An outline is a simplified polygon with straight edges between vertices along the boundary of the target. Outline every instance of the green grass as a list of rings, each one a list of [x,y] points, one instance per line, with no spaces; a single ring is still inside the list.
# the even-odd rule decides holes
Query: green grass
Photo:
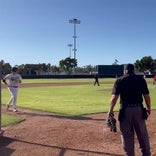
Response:
[[[5,127],[16,124],[20,122],[24,121],[24,119],[16,116],[4,114],[3,112],[2,117],[2,127]]]
[[[99,86],[87,85],[82,85],[78,86],[65,86],[45,87],[24,88],[19,88],[18,101],[18,106],[30,109],[40,110],[55,113],[70,115],[76,115],[87,114],[106,111],[105,110],[104,102],[108,107],[108,97],[110,97],[110,92],[106,91],[105,93],[106,97],[104,95],[103,86],[97,87]],[[3,99],[3,103],[6,103],[8,99],[9,95],[8,90],[4,90],[3,93],[4,94]]]
[[[107,112],[109,107],[109,103],[111,95],[111,89],[115,80],[116,79],[100,79],[101,86],[93,86],[94,79],[47,79],[41,80],[43,79],[33,80],[35,79],[31,80],[24,80],[23,83],[35,83],[56,82],[91,82],[91,84],[89,85],[64,86],[57,86],[41,87],[23,88],[19,88],[19,91],[17,105],[24,108],[45,111],[53,113],[68,115],[72,115],[73,116],[78,115],[89,114],[94,113]],[[156,109],[156,103],[153,101],[156,101],[156,90],[152,84],[152,79],[148,79],[147,81],[149,85],[149,88],[151,96],[152,105],[152,109]],[[9,93],[7,89],[3,89],[2,92],[2,103],[6,103],[9,97],[10,97]],[[119,102],[114,109],[118,112],[119,106]],[[2,124],[4,122],[3,118],[2,120]]]

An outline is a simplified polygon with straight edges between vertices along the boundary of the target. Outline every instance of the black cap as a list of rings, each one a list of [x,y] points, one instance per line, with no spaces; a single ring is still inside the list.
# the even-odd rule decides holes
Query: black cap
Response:
[[[17,67],[13,67],[12,70],[12,72],[15,72],[19,69]]]
[[[134,71],[134,65],[129,63],[130,64],[125,65],[124,69],[130,71]]]

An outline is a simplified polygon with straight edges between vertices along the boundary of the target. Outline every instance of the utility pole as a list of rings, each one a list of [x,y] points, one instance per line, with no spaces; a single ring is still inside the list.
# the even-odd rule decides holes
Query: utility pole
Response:
[[[71,19],[73,20],[69,20],[69,24],[70,23],[74,24],[74,37],[73,35],[74,41],[74,50],[73,48],[74,54],[74,59],[76,59],[76,50],[77,52],[76,45],[76,37],[77,39],[76,32],[76,24],[80,24],[80,20],[76,19]]]
[[[71,50],[72,44],[68,44],[69,50],[69,56],[71,59]]]

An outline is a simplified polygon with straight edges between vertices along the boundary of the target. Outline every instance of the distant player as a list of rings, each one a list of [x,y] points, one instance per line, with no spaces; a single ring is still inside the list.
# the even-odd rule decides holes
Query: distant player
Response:
[[[6,105],[6,110],[9,110],[9,107],[12,102],[13,106],[13,111],[16,112],[18,111],[16,106],[17,98],[19,84],[22,82],[22,76],[21,78],[20,74],[17,73],[18,69],[17,67],[13,67],[12,70],[12,72],[11,73],[6,75],[3,79],[3,81],[8,87],[9,91],[11,95],[10,99],[9,100]]]
[[[100,86],[98,78],[98,77],[97,73],[94,78],[95,78],[94,87],[97,83],[98,86]]]
[[[153,79],[153,86],[154,84],[156,89],[156,74]]]

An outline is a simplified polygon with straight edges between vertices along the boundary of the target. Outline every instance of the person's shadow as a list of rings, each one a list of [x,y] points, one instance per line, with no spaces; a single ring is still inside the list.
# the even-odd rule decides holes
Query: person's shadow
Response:
[[[15,149],[13,149],[6,147],[8,145],[14,141],[14,139],[6,137],[1,136],[0,139],[0,156],[8,156],[13,155],[11,154],[15,152]]]

